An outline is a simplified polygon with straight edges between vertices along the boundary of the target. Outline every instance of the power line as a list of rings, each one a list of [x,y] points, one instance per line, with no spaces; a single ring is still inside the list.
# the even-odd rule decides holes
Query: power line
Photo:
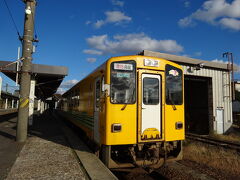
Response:
[[[10,16],[16,30],[19,38],[20,40],[21,38],[19,31],[15,22],[13,16],[9,7],[6,1],[7,0],[3,0],[6,7]]]

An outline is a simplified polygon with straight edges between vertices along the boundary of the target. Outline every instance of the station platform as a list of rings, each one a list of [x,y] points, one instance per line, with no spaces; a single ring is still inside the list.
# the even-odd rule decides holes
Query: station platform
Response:
[[[18,109],[16,108],[11,108],[7,109],[0,109],[0,116],[11,114],[13,113],[17,113]]]
[[[5,156],[5,163],[0,160],[0,179],[14,180],[17,179],[117,179],[90,150],[86,146],[74,132],[73,132],[60,120],[51,111],[47,111],[39,117],[34,117],[33,125],[29,129],[29,136],[26,142],[23,144],[15,142],[16,126],[16,117],[0,123],[0,141],[4,144],[8,144],[4,149],[0,148],[0,159]],[[14,149],[14,152],[10,152],[9,149]],[[2,165],[5,164],[5,167]]]

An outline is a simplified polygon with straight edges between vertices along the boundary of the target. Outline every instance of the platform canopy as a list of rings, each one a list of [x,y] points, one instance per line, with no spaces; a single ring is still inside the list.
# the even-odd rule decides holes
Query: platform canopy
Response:
[[[18,97],[18,96],[14,94],[9,93],[4,91],[1,91],[1,95],[0,99],[16,99],[17,101]]]
[[[52,96],[57,90],[65,76],[69,75],[68,74],[68,68],[63,66],[53,66],[37,64],[32,64],[31,72],[32,74],[32,79],[36,80],[35,96],[40,99],[45,99]],[[13,62],[9,61],[0,61],[0,67],[4,67],[1,71],[1,72],[14,81],[16,81],[17,67],[16,63],[13,64],[9,66],[5,67],[5,66]]]

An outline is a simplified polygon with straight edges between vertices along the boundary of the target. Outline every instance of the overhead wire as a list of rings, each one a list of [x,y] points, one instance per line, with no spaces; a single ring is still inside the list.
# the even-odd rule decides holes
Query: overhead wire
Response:
[[[10,9],[6,1],[7,0],[3,0],[4,3],[7,9],[13,23],[16,31],[17,31],[17,34],[20,41],[21,39],[21,37],[18,29],[12,14]]]
[[[25,58],[22,58],[24,57],[20,58],[3,66],[0,66],[0,72],[4,69],[11,65],[21,61]]]

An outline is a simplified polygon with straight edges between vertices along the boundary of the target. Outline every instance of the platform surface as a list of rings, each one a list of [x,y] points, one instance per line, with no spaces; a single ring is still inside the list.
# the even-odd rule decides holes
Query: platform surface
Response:
[[[4,146],[4,150],[1,145],[0,158],[1,160],[7,154],[5,160],[5,168],[2,166],[4,163],[0,160],[0,179],[14,180],[17,179],[21,180],[24,179],[117,179],[86,146],[77,135],[72,132],[63,122],[53,117],[53,113],[49,111],[34,120],[33,125],[29,130],[29,136],[25,144],[15,142],[16,117],[0,122],[0,140],[3,140]],[[12,148],[12,152],[8,150]],[[68,140],[71,139],[71,144]]]

